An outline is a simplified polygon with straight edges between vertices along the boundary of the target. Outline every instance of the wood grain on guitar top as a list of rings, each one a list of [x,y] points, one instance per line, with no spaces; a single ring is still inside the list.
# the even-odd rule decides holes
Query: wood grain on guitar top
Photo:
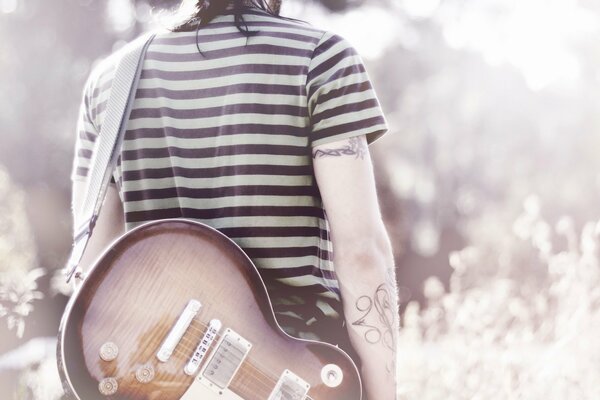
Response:
[[[62,321],[58,353],[64,384],[76,398],[88,400],[102,399],[163,400],[180,399],[192,384],[194,377],[186,375],[183,371],[202,337],[210,320],[218,318],[225,328],[230,328],[252,344],[252,348],[228,388],[244,400],[268,400],[281,374],[287,368],[311,385],[307,398],[318,400],[359,400],[361,396],[360,382],[356,368],[349,357],[332,346],[316,342],[295,340],[284,334],[277,326],[263,285],[252,263],[235,244],[216,231],[203,225],[183,220],[172,220],[147,224],[127,234],[112,245],[92,270],[79,291],[70,301]],[[160,362],[155,355],[185,307],[192,298],[201,301],[202,307],[167,363]],[[341,368],[344,378],[340,386],[332,388],[322,383],[321,370],[326,364],[335,364]],[[98,382],[106,378],[114,378],[118,384],[118,392],[108,397],[99,393]],[[118,345],[118,356],[112,361],[101,360],[99,353],[101,346],[109,341]],[[136,370],[148,364],[155,370],[155,377],[148,383],[140,383],[136,378]]]

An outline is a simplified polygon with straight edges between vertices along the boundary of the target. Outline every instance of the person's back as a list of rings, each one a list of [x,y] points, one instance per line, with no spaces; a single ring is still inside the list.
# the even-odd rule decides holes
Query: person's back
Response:
[[[328,143],[365,136],[371,141],[386,132],[385,122],[361,60],[351,46],[340,37],[299,22],[279,18],[257,8],[247,8],[243,17],[249,30],[256,33],[249,37],[242,34],[235,25],[233,10],[229,9],[198,30],[159,33],[149,47],[125,136],[119,164],[115,176],[127,230],[148,221],[169,218],[191,218],[215,227],[235,241],[256,264],[265,282],[279,322],[288,333],[305,338],[316,338],[349,347],[345,329],[338,282],[333,265],[329,228],[313,169],[313,148]],[[78,150],[73,176],[74,180],[85,179],[96,137],[102,126],[116,60],[113,56],[97,68],[88,82],[79,133]]]

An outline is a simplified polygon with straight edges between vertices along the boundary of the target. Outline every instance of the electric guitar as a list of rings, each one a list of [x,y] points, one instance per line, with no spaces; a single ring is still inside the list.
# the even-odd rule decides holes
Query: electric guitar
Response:
[[[362,400],[362,386],[357,368],[350,357],[334,345],[293,338],[282,331],[277,323],[264,285],[253,263],[236,244],[218,231],[203,224],[183,219],[151,222],[132,230],[113,243],[90,270],[81,287],[71,298],[61,321],[57,351],[60,374],[68,397],[81,400],[119,399],[140,400]]]

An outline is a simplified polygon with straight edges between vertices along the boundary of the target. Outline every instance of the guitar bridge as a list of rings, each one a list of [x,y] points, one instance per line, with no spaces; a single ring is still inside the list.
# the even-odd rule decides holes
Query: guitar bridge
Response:
[[[192,299],[188,303],[175,324],[165,339],[156,355],[159,361],[163,362],[163,363],[168,361],[179,343],[188,329],[191,323],[201,308],[201,304],[199,301]]]

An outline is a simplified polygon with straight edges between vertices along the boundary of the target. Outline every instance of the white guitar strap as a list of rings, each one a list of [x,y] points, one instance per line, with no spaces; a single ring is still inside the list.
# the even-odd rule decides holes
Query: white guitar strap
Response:
[[[75,276],[80,275],[79,265],[92,233],[106,195],[107,189],[119,156],[124,134],[131,110],[142,69],[144,56],[150,43],[156,34],[152,33],[141,36],[124,47],[112,83],[110,96],[107,101],[107,109],[91,161],[87,182],[84,203],[77,221],[83,222],[74,232],[73,248],[64,271],[68,282]]]

